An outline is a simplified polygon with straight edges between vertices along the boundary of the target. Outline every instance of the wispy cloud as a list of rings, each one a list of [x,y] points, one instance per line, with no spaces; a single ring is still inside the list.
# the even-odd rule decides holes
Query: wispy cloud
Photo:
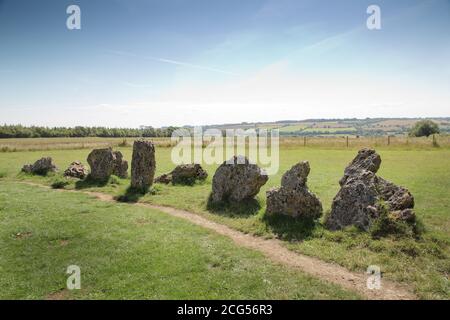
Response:
[[[154,86],[147,84],[138,84],[130,82],[124,81],[125,82],[121,82],[125,85],[129,87],[136,88],[151,88]]]
[[[184,62],[166,59],[161,58],[157,58],[156,60],[162,62],[169,63],[177,65],[185,66],[195,68],[221,73],[231,75],[238,75],[238,74],[231,72],[215,68],[207,67]]]
[[[137,58],[150,60],[176,65],[188,67],[198,69],[214,72],[224,74],[235,76],[238,76],[239,74],[225,70],[217,68],[189,63],[181,61],[169,59],[150,56],[143,56],[137,55],[133,53],[113,50],[108,52],[116,55],[132,57]]]

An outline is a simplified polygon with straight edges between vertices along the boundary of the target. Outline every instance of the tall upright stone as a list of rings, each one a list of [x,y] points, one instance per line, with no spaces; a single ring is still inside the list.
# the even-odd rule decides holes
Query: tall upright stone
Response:
[[[155,153],[155,149],[152,141],[138,140],[133,143],[133,150],[131,168],[131,186],[133,189],[145,191],[152,186],[156,167]]]

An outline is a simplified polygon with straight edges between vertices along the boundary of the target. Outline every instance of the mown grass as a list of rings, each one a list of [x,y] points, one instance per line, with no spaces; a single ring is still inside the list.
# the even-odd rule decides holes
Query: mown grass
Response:
[[[81,193],[56,192],[22,184],[0,181],[0,238],[1,244],[0,275],[0,299],[355,299],[357,295],[308,276],[298,271],[274,264],[255,251],[239,248],[229,239],[158,211],[121,204],[101,202]],[[68,265],[78,265],[81,271],[81,290],[66,290]]]
[[[424,150],[410,150],[378,148],[383,160],[379,175],[409,189],[415,197],[417,215],[425,227],[425,231],[420,239],[404,238],[396,239],[389,237],[374,240],[370,235],[352,229],[336,232],[327,231],[320,223],[311,224],[298,222],[288,218],[267,218],[264,213],[265,209],[265,191],[269,188],[280,184],[281,175],[299,160],[310,160],[311,172],[308,183],[311,190],[319,196],[326,212],[330,209],[332,200],[339,188],[338,182],[347,163],[355,156],[357,149],[327,149],[296,147],[282,147],[280,153],[280,169],[278,174],[270,178],[257,197],[257,202],[243,206],[208,207],[208,198],[211,188],[211,180],[216,166],[204,166],[210,175],[206,181],[192,186],[169,186],[157,184],[153,193],[140,197],[138,201],[166,205],[193,211],[208,218],[241,231],[264,237],[275,237],[285,240],[285,245],[295,251],[337,263],[352,270],[365,271],[369,265],[379,265],[385,277],[412,285],[420,297],[430,299],[438,298],[445,299],[450,298],[448,278],[450,271],[450,211],[450,150],[443,148]],[[22,163],[31,162],[44,155],[52,156],[63,170],[72,160],[85,160],[89,150],[55,150],[46,152],[19,152],[0,155],[0,171],[7,175],[3,180],[16,179]],[[125,194],[130,180],[118,180],[116,184],[85,186],[90,190],[102,191],[119,196]],[[157,175],[169,171],[175,166],[170,162],[170,148],[157,148]],[[19,179],[29,180],[50,185],[55,177],[34,177],[19,175]],[[131,148],[122,148],[126,160],[131,160]],[[73,181],[67,188],[78,188]]]

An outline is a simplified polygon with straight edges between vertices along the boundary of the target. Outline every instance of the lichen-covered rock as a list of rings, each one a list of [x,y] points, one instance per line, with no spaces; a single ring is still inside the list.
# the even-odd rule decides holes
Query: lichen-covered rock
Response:
[[[83,179],[88,175],[88,171],[83,164],[79,161],[73,161],[69,166],[64,172],[64,176],[69,177],[77,178],[79,179]]]
[[[372,220],[376,218],[378,214],[377,203],[379,196],[376,186],[376,178],[375,174],[369,171],[365,171],[358,176],[354,177],[348,177],[346,181],[342,186],[340,190],[333,200],[331,212],[327,219],[326,224],[329,229],[333,230],[337,230],[350,225],[354,225],[362,229],[368,229]]]
[[[114,151],[110,148],[105,148],[101,149],[94,149],[88,156],[87,160],[91,169],[90,175],[94,180],[104,181],[108,179],[111,175],[115,175],[121,178],[127,178],[128,174],[128,162],[123,159],[123,154],[119,151]]]
[[[152,141],[138,140],[133,143],[133,151],[131,167],[131,188],[138,190],[145,191],[150,188],[153,183],[154,176],[156,168],[155,153],[155,149]]]
[[[377,186],[380,193],[382,199],[387,203],[388,207],[392,210],[402,210],[414,208],[414,198],[410,192],[405,188],[394,184],[380,177],[377,177]]]
[[[33,170],[33,165],[31,164],[26,164],[22,167],[21,171],[26,173],[31,174]]]
[[[182,164],[184,165],[179,165],[171,172],[172,176],[172,183],[176,184],[191,183],[196,180],[202,181],[206,179],[208,175],[206,171],[202,168],[200,164]]]
[[[406,209],[402,210],[398,210],[390,212],[390,217],[395,220],[399,221],[403,221],[412,223],[415,222],[415,214],[413,210],[411,209]]]
[[[172,177],[171,173],[165,173],[167,174],[163,174],[154,179],[154,182],[157,183],[166,184],[170,184],[172,181]]]
[[[310,169],[309,163],[306,160],[295,165],[283,175],[281,186],[280,188],[273,188],[266,192],[267,200],[267,214],[282,214],[297,218],[316,219],[320,217],[323,211],[321,202],[316,195],[309,191],[306,184]]]
[[[211,201],[214,203],[222,201],[240,202],[244,200],[253,198],[258,193],[260,189],[267,181],[268,177],[265,171],[260,168],[255,164],[250,163],[246,157],[240,156],[234,156],[233,158],[223,163],[217,170],[214,175],[212,183],[212,188]]]
[[[100,149],[96,149],[92,150],[88,156],[87,161],[91,169],[90,172],[90,177],[95,180],[102,181],[106,181],[113,173],[115,166],[115,157],[113,152],[111,148],[104,148]]]
[[[119,151],[115,151],[113,152],[114,160],[114,165],[113,172],[112,174],[117,176],[121,178],[127,178],[128,176],[128,162],[125,160],[123,160],[123,156],[121,152]]]
[[[282,187],[289,190],[304,187],[306,186],[307,178],[310,172],[310,167],[309,162],[305,161],[296,164],[289,170],[283,174],[281,182]]]
[[[326,222],[327,227],[332,230],[337,230],[353,224],[359,228],[368,231],[373,221],[378,218],[383,210],[387,209],[390,213],[390,217],[396,217],[400,220],[410,222],[414,222],[415,216],[413,209],[414,205],[414,199],[410,192],[406,189],[396,185],[376,175],[381,163],[381,158],[374,150],[368,149],[363,149],[358,152],[357,157],[351,162],[345,170],[344,176],[340,181],[341,188],[333,200],[331,212]]]
[[[171,183],[176,184],[193,184],[196,180],[202,181],[206,179],[208,175],[206,171],[202,168],[200,164],[183,164],[178,166],[169,173],[161,175],[155,179],[155,182],[167,184]]]
[[[45,157],[38,160],[33,164],[27,164],[23,166],[22,171],[28,173],[41,175],[45,175],[49,172],[56,172],[57,168],[53,161],[51,157]]]
[[[357,176],[360,172],[364,171],[368,171],[374,173],[378,171],[381,164],[381,157],[377,154],[375,150],[371,149],[364,148],[359,151],[357,155],[352,161],[345,169],[343,178],[339,182],[341,186],[344,185],[348,178],[352,176]]]

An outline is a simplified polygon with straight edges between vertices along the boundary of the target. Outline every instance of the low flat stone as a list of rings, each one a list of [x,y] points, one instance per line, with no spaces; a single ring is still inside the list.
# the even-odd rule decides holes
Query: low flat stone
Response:
[[[27,164],[23,166],[22,171],[28,173],[41,175],[45,175],[50,172],[55,172],[58,170],[51,157],[43,157],[35,162],[34,164]]]
[[[79,179],[83,179],[88,175],[88,171],[83,164],[79,161],[73,161],[69,166],[64,172],[64,176],[69,177],[77,178]]]
[[[310,171],[310,167],[308,161],[304,161],[298,163],[285,173],[282,178],[281,188],[273,188],[266,192],[267,200],[267,206],[266,213],[270,215],[277,214],[287,215],[295,218],[312,219],[316,219],[320,217],[323,211],[321,202],[317,196],[308,190],[306,183]]]
[[[155,182],[166,184],[172,183],[175,184],[192,184],[196,181],[204,181],[208,176],[207,172],[202,168],[200,164],[183,164],[178,166],[169,173],[164,174],[156,178]]]

